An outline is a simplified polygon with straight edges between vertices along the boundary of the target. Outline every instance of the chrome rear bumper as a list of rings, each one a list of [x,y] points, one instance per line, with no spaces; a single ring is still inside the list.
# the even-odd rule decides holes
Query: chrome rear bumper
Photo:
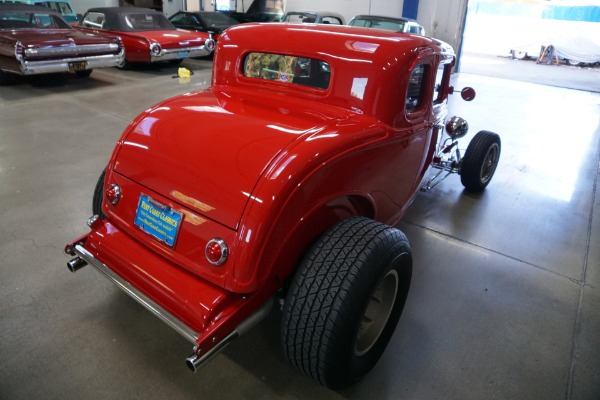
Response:
[[[203,45],[199,46],[186,48],[166,49],[162,49],[160,55],[155,56],[151,54],[151,62],[169,61],[170,60],[190,58],[197,57],[202,57],[210,55],[211,51],[206,48],[207,47]]]
[[[98,260],[80,244],[76,244],[72,249],[73,252],[78,258],[72,260],[69,264],[69,269],[74,272],[78,269],[84,266],[79,262],[75,263],[75,260],[82,260],[92,266],[131,297],[193,344],[196,344],[200,334],[186,325],[165,309],[159,305],[114,272],[106,265]],[[77,268],[71,268],[72,264],[77,264]]]
[[[53,73],[70,72],[70,64],[84,62],[86,63],[85,70],[90,70],[95,68],[114,67],[122,63],[124,56],[124,51],[119,52],[121,53],[96,56],[83,56],[79,57],[33,61],[21,60],[20,65],[20,71],[13,71],[25,75],[29,75]]]

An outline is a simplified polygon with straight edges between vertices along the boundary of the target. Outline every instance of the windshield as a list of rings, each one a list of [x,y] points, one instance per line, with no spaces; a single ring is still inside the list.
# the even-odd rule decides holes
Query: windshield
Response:
[[[124,15],[124,30],[129,31],[141,31],[164,30],[175,30],[174,26],[170,23],[164,14],[154,13],[133,13]]]
[[[404,22],[397,22],[384,20],[364,19],[353,19],[348,25],[355,26],[383,29],[387,30],[403,32],[404,28]]]
[[[217,13],[205,13],[200,16],[205,20],[208,25],[233,25],[238,23],[237,21],[230,17],[224,14],[216,12]]]
[[[54,14],[41,12],[13,11],[8,11],[4,12],[0,12],[0,29],[20,30],[21,29],[72,29],[62,18]]]
[[[302,23],[315,23],[317,19],[317,15],[309,13],[295,12],[290,12],[285,15],[283,22]]]

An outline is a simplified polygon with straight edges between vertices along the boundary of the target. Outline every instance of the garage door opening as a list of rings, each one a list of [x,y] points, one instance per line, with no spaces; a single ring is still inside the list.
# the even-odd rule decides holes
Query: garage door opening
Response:
[[[482,0],[469,0],[461,56],[461,72],[524,81],[541,84],[596,92],[600,92],[600,1],[594,6],[588,1],[584,4],[574,1],[570,2],[547,0],[506,0],[502,1]]]

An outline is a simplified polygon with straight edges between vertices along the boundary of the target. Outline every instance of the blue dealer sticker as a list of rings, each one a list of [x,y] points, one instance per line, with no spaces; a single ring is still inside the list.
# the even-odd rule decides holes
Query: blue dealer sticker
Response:
[[[172,247],[174,246],[182,219],[182,214],[172,209],[157,202],[146,195],[142,194],[139,201],[134,221],[135,225],[139,227],[145,232],[153,236],[157,239]]]

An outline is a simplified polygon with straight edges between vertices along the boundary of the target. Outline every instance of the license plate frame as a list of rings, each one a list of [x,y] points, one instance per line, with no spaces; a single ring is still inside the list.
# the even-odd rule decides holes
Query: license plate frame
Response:
[[[70,72],[76,72],[86,70],[87,66],[87,62],[85,61],[81,61],[77,62],[69,62],[68,64],[68,68]]]
[[[170,247],[174,247],[176,242],[183,219],[183,213],[174,210],[170,207],[159,202],[147,195],[142,193],[140,196],[134,219],[134,224],[140,228],[144,232]]]

